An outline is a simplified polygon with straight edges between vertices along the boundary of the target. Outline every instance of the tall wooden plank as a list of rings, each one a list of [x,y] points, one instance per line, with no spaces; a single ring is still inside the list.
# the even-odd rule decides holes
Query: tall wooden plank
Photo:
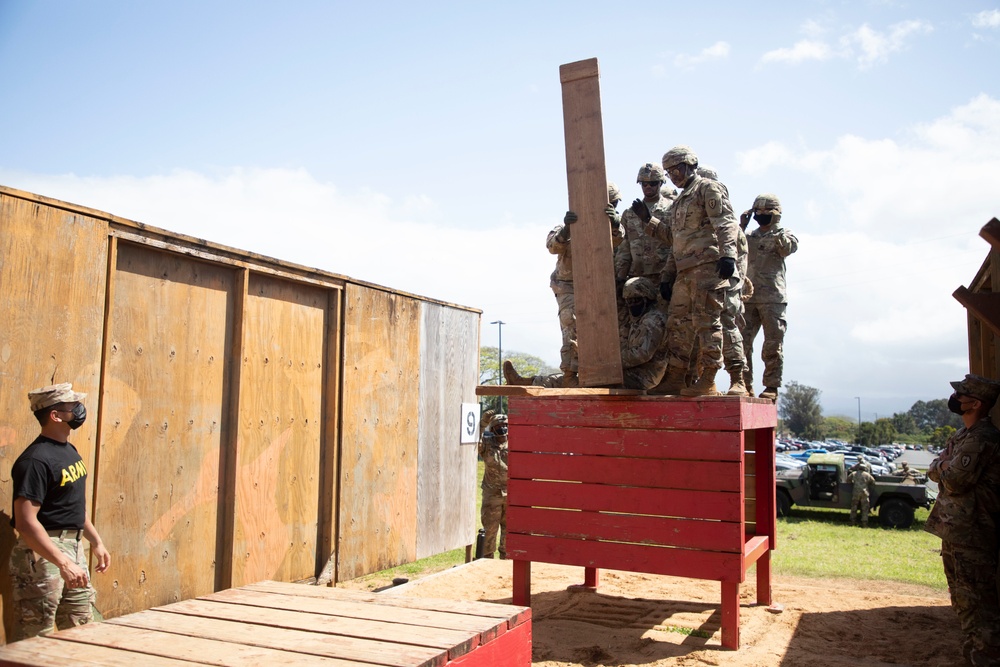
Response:
[[[338,580],[349,579],[415,560],[416,547],[417,469],[417,437],[419,408],[420,346],[420,303],[408,297],[349,283],[346,290],[342,409],[340,509],[338,527]]]
[[[586,387],[618,385],[623,381],[614,284],[613,251],[610,226],[604,211],[608,203],[599,82],[599,69],[596,58],[559,66],[562,86],[569,206],[580,218],[572,227],[573,276],[579,364],[579,385]]]
[[[446,308],[436,304],[422,304],[422,321],[420,343],[420,374],[418,439],[417,513],[416,558],[422,558],[473,543],[476,529],[476,472],[477,448],[475,444],[460,444],[460,428],[461,404],[475,402],[475,389],[478,379],[478,343],[479,315]]]
[[[55,382],[71,381],[76,389],[88,393],[87,405],[93,413],[97,413],[108,247],[107,220],[41,205],[0,192],[0,327],[0,403],[5,417],[0,425],[0,457],[4,462],[4,476],[8,481],[10,466],[39,432],[39,425],[29,410],[27,391]],[[12,505],[10,481],[0,484],[0,554],[10,554],[15,537],[8,520]],[[93,474],[97,430],[95,420],[73,433],[72,442],[78,448],[88,470]],[[1,576],[0,583],[5,628],[9,629],[12,616],[9,577]],[[93,495],[93,475],[88,476],[88,499]]]
[[[231,348],[232,270],[174,254],[156,251],[122,242],[118,246],[102,405],[100,444],[100,486],[95,509],[104,542],[113,546],[114,569],[105,576],[94,576],[99,608],[107,618],[214,591],[215,577],[221,443],[226,423],[223,407]]]
[[[319,520],[320,524],[317,563],[323,583],[333,583],[336,573],[337,516],[340,461],[340,446],[339,435],[342,340],[342,323],[343,287],[328,292],[327,313],[327,325],[325,335],[325,372],[323,380],[323,402]]]
[[[235,514],[232,581],[237,586],[263,579],[303,580],[316,575],[320,464],[326,343],[326,315],[329,296],[326,290],[251,273],[245,307],[235,502]]]

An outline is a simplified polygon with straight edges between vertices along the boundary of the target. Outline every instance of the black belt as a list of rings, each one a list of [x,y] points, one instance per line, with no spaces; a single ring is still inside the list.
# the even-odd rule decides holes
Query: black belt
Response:
[[[65,539],[72,538],[79,542],[83,534],[83,529],[51,529],[53,530],[45,530],[49,536],[61,539]]]

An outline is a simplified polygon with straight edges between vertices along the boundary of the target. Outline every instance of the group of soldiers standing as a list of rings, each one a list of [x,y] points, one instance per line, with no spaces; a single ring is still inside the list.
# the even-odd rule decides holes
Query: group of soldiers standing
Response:
[[[782,346],[786,325],[785,258],[797,250],[797,238],[780,226],[781,206],[775,194],[761,194],[737,220],[726,188],[712,170],[699,166],[697,155],[687,146],[676,146],[663,155],[661,164],[645,163],[636,177],[643,194],[619,215],[617,208],[622,196],[615,184],[609,184],[607,214],[611,229],[616,286],[624,388],[645,390],[652,394],[697,396],[716,395],[715,376],[724,365],[730,377],[729,395],[753,395],[753,339],[764,328],[762,397],[776,400],[782,374]],[[578,365],[572,268],[571,229],[578,216],[571,210],[547,237],[546,246],[558,258],[550,283],[557,300],[562,337],[560,375],[522,377],[508,361],[503,364],[507,384],[555,387],[578,387]],[[746,235],[751,217],[759,226]]]

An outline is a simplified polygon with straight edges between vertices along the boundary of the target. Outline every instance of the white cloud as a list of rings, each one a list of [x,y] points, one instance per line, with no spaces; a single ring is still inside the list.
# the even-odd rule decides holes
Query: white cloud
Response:
[[[991,10],[985,10],[980,12],[973,16],[972,21],[974,27],[979,28],[996,28],[1000,27],[1000,9],[995,9]]]
[[[909,20],[892,25],[886,32],[877,31],[865,24],[853,32],[841,38],[841,42],[846,48],[846,52],[856,59],[861,69],[867,69],[873,65],[887,62],[890,55],[900,51],[906,46],[907,39],[914,35],[932,33],[933,27],[928,22],[917,20]]]
[[[697,55],[678,54],[674,59],[674,65],[679,68],[688,69],[700,64],[711,61],[726,59],[730,52],[730,45],[724,41],[720,41],[700,51]]]
[[[761,56],[759,64],[778,63],[796,64],[809,60],[815,60],[824,61],[830,59],[835,54],[825,42],[806,39],[795,43],[791,48],[780,48],[767,52]]]

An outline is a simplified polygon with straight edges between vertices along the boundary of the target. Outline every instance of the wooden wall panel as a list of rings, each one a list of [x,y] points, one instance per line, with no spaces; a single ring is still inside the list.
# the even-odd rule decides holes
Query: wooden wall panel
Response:
[[[324,390],[326,317],[329,298],[327,290],[251,273],[246,299],[243,332],[239,430],[237,440],[232,582],[233,587],[265,579],[291,581],[316,576],[321,444]]]
[[[416,552],[417,442],[419,403],[421,303],[413,298],[349,283],[345,294],[341,456],[341,472],[337,580],[349,579],[414,560]]]
[[[418,439],[417,516],[416,559],[475,543],[476,521],[476,472],[477,448],[475,444],[460,444],[461,403],[476,403],[475,389],[478,379],[478,314],[448,308],[435,304],[423,304],[423,311],[420,346],[420,397]]]
[[[98,592],[98,608],[109,618],[215,591],[216,575],[221,443],[227,426],[224,410],[231,338],[233,270],[177,255],[119,242],[110,317],[100,440],[99,483],[95,511],[96,523],[112,555],[112,570],[93,578]]]
[[[0,345],[0,407],[4,416],[0,428],[0,562],[5,570],[15,537],[8,520],[12,505],[10,470],[14,460],[39,433],[39,425],[29,410],[27,391],[55,382],[71,381],[76,389],[89,394],[86,404],[90,412],[88,422],[71,437],[90,472],[88,483],[92,492],[99,383],[99,373],[107,264],[107,222],[102,219],[42,205],[0,193]],[[11,618],[9,577],[0,575],[0,594],[3,604],[4,627],[9,630]]]

